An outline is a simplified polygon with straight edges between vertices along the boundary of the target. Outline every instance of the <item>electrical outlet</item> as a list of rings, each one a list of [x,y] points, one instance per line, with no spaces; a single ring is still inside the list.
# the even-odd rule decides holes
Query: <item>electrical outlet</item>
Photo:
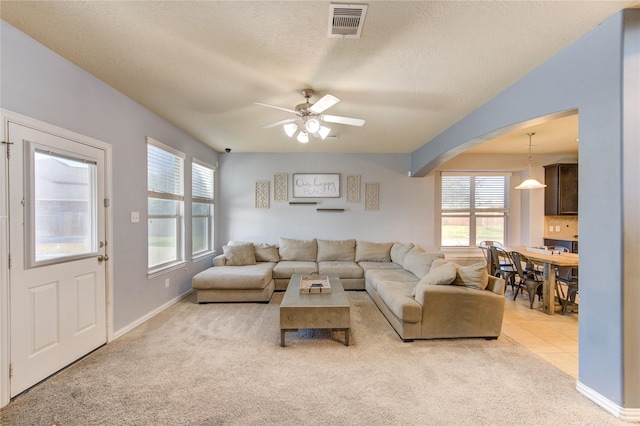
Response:
[[[132,223],[138,223],[140,219],[139,218],[139,212],[131,212],[130,217],[131,224]]]
[[[555,230],[556,232],[560,232],[560,226],[555,226]]]
[[[170,279],[166,278],[168,279],[165,279],[165,288],[168,288],[170,285]]]

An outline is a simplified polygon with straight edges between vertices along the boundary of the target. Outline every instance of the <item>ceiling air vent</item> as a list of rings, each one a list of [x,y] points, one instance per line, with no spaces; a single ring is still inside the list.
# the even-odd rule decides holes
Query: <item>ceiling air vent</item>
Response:
[[[329,25],[328,36],[342,38],[359,38],[362,30],[368,5],[356,4],[330,4]]]

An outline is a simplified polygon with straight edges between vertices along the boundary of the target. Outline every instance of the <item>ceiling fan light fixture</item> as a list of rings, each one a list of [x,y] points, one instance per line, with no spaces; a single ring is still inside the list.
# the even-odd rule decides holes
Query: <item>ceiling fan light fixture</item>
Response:
[[[298,126],[294,123],[288,123],[284,125],[283,128],[288,137],[293,137],[298,128]]]
[[[309,141],[309,137],[307,132],[303,131],[302,131],[298,134],[297,139],[300,143],[308,143]]]
[[[314,118],[309,118],[311,119],[306,120],[305,127],[308,133],[317,133],[320,128],[320,123],[318,119]]]
[[[325,126],[320,126],[318,133],[323,140],[328,136],[331,131],[331,129]]]

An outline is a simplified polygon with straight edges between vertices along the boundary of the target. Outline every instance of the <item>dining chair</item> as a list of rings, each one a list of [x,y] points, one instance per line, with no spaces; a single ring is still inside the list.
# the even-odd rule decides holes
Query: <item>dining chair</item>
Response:
[[[527,265],[532,265],[535,270],[535,266],[530,259],[518,252],[512,251],[510,254],[513,260],[515,269],[516,269],[519,280],[516,284],[516,289],[513,300],[516,300],[517,296],[521,289],[526,288],[528,295],[529,295],[530,309],[532,309],[534,301],[536,295],[538,295],[540,301],[542,297],[542,282],[538,274],[537,274],[531,270],[527,270],[523,267],[523,263]]]
[[[515,280],[516,270],[510,255],[503,248],[492,245],[488,247],[491,255],[491,261],[493,265],[493,275],[504,279],[506,283],[512,285],[512,290],[515,289]]]
[[[482,251],[485,258],[489,275],[495,275],[496,269],[492,260],[490,250],[489,252],[489,247],[493,245],[501,247],[503,246],[500,242],[489,240],[485,240],[478,243],[478,246]]]
[[[567,269],[568,273],[565,275],[560,275],[556,276],[556,296],[562,307],[562,315],[566,314],[567,308],[570,305],[577,307],[576,298],[578,294],[578,276],[573,274],[573,269],[569,268],[560,268],[563,269]],[[562,285],[566,286],[566,296],[561,288]]]
[[[571,297],[575,302],[575,297],[577,293],[577,269],[565,267],[556,267],[555,269],[557,286],[556,284],[556,296],[559,302],[563,307],[563,315],[566,311],[566,308],[569,303],[575,303],[570,301],[570,294],[571,292]],[[549,250],[564,252],[570,252],[569,248],[562,246],[548,246]],[[563,291],[561,284],[564,284],[567,288],[567,294]]]

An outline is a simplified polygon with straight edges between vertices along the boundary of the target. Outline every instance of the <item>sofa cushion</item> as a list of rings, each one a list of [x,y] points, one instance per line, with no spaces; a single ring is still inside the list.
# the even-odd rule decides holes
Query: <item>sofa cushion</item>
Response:
[[[363,269],[356,263],[352,261],[322,261],[318,263],[318,272],[322,275],[335,275],[343,279],[348,279],[363,278]]]
[[[253,243],[255,256],[257,262],[279,262],[279,253],[278,246],[261,243]]]
[[[240,289],[244,290],[263,289],[272,281],[272,270],[276,264],[268,262],[263,262],[254,265],[240,266],[231,266],[211,267],[195,275],[192,280],[192,288],[200,290],[218,289],[225,290],[236,290]]]
[[[444,259],[444,253],[428,253],[418,246],[415,246],[407,253],[404,259],[403,268],[415,274],[420,279],[424,278],[428,273],[434,260],[439,259]]]
[[[461,266],[457,265],[457,273],[455,281],[451,284],[476,288],[482,290],[486,288],[488,284],[488,272],[486,266],[486,261],[476,263],[466,266]]]
[[[298,261],[279,261],[273,270],[273,278],[278,279],[289,279],[294,274],[307,274],[318,273],[318,265],[316,262]]]
[[[325,240],[317,239],[317,261],[349,261],[353,262],[355,259],[355,249],[356,243],[355,239],[341,240],[336,241],[330,240]]]
[[[417,284],[418,280],[416,276],[409,272],[401,268],[379,268],[377,269],[369,269],[365,271],[365,278],[366,280],[372,288],[377,290],[378,284],[390,281],[401,282],[407,282],[413,285]]]
[[[416,302],[412,295],[412,291],[416,283],[404,282],[387,281],[378,283],[377,291],[380,297],[395,316],[404,321],[404,322],[415,323],[420,321],[422,317],[422,306]]]
[[[280,237],[279,240],[279,255],[281,260],[296,261],[308,261],[315,262],[317,259],[317,243],[315,238],[311,240],[299,240]]]
[[[415,246],[412,243],[404,244],[398,242],[394,242],[393,246],[391,248],[390,253],[391,261],[400,265],[402,265],[404,261],[406,254]]]
[[[433,262],[429,273],[419,281],[419,285],[449,285],[457,278],[457,268],[456,264],[440,259],[433,260]]]
[[[365,271],[372,269],[402,269],[402,266],[396,263],[390,262],[373,262],[366,261],[362,262],[358,262],[358,265]]]
[[[243,244],[223,246],[223,250],[226,261],[226,265],[231,266],[237,266],[254,265],[256,264],[256,260],[254,252],[253,244],[249,243],[247,244]]]
[[[358,241],[356,247],[355,261],[358,262],[366,261],[385,262],[391,262],[390,254],[390,250],[393,243],[377,243]]]

